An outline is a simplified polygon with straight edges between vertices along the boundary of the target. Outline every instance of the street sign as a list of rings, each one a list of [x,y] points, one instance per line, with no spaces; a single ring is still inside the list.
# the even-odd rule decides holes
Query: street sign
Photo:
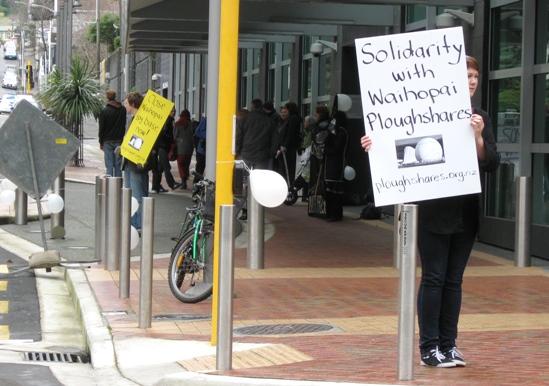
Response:
[[[52,120],[26,100],[21,100],[0,129],[0,173],[6,177],[31,197],[36,199],[31,156],[34,164],[36,179],[39,195],[38,199],[43,197],[77,150],[80,144],[79,140],[64,128]]]

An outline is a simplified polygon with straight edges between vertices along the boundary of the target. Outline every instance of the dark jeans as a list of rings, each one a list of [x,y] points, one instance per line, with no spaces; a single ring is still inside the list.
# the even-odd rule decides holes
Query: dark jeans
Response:
[[[160,148],[155,159],[155,165],[152,166],[153,174],[152,189],[158,191],[162,185],[161,183],[162,177],[163,172],[168,185],[172,190],[176,182],[171,172],[171,167],[169,159],[167,150],[163,148]]]
[[[196,155],[196,163],[195,168],[196,172],[202,175],[204,175],[204,172],[206,164],[206,155],[204,154],[202,154],[197,151],[195,155]],[[192,180],[195,182],[199,182],[196,180],[196,181]]]
[[[476,238],[476,224],[468,224],[471,226],[465,226],[466,231],[452,234],[436,234],[420,228],[418,232],[418,247],[420,255],[422,271],[417,300],[418,320],[420,337],[419,346],[422,353],[427,352],[438,345],[442,350],[454,347],[458,331],[457,327],[461,308],[463,275]]]

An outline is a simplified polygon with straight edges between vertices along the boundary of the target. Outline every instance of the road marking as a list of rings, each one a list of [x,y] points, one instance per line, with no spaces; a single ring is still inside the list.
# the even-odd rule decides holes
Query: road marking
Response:
[[[0,340],[8,340],[10,337],[9,326],[5,325],[0,325]],[[0,301],[0,314],[8,314],[9,305],[9,301]],[[0,291],[7,291],[8,282],[4,280],[0,280]],[[0,273],[9,273],[7,265],[0,265]]]

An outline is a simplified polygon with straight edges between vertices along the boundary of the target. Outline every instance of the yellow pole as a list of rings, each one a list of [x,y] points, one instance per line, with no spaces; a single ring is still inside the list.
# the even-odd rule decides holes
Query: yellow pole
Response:
[[[30,72],[31,65],[32,65],[30,61],[28,61],[27,64],[27,94],[30,94],[31,92],[31,76],[32,76]]]
[[[236,111],[237,79],[238,46],[239,0],[221,0],[220,21],[219,85],[218,92],[218,109],[216,183],[216,200],[214,233],[215,237],[214,246],[214,267],[212,313],[212,331],[211,344],[216,346],[217,340],[219,261],[220,221],[220,205],[233,205],[232,181],[234,162],[234,156],[232,152],[232,137],[233,117]]]

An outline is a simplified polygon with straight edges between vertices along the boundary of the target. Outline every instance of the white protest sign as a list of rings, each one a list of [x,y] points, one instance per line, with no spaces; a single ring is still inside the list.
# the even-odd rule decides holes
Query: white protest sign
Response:
[[[379,206],[475,193],[481,190],[474,136],[470,123],[472,111],[467,78],[466,56],[461,27],[356,39],[356,48],[366,135],[373,139],[369,155],[375,205]]]

